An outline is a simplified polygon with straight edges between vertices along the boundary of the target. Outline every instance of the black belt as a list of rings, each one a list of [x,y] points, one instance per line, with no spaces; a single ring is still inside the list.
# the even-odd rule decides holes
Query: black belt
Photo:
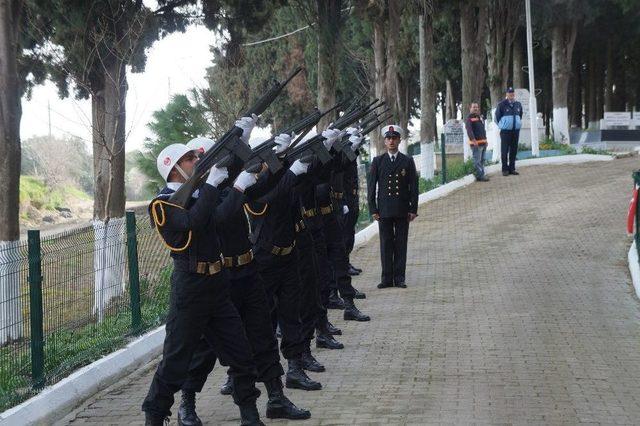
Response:
[[[339,200],[343,198],[344,194],[343,192],[333,192],[332,194],[333,198],[337,199]]]
[[[236,256],[224,257],[224,266],[228,268],[241,266],[245,265],[249,263],[253,260],[253,251],[249,250],[248,252]]]
[[[267,243],[261,242],[257,243],[263,248],[272,254],[278,256],[285,256],[290,254],[295,246],[295,242],[294,240],[293,244],[287,247],[282,247],[274,245]]]
[[[183,260],[174,259],[175,270],[178,270],[211,276],[216,274],[223,270],[223,264],[222,259],[214,262],[197,262],[191,265],[187,261]]]
[[[308,209],[308,210],[303,208],[302,211],[303,216],[307,218],[313,217],[317,215],[318,214],[317,209]]]
[[[328,205],[330,206],[320,207],[319,210],[322,215],[326,215],[331,213],[332,211],[333,213],[333,207],[332,205]]]
[[[298,233],[306,229],[306,227],[303,220],[302,219],[295,224],[295,229],[296,233]]]

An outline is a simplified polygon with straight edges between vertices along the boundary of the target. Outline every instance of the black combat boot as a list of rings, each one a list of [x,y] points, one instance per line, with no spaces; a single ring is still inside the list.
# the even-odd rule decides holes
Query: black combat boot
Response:
[[[288,360],[288,370],[286,376],[286,387],[289,388],[300,389],[308,391],[315,390],[320,390],[322,387],[321,383],[314,381],[308,377],[304,371],[302,363],[301,355],[299,355],[294,358]]]
[[[316,336],[316,348],[337,349],[343,349],[344,345],[340,342],[335,339],[331,334],[327,333],[321,333],[319,330]]]
[[[145,426],[164,426],[166,420],[168,423],[168,419],[166,418],[153,413],[147,412],[145,412]]]
[[[271,419],[280,418],[295,420],[303,420],[311,417],[310,411],[299,408],[294,404],[284,395],[282,383],[280,377],[268,381],[264,383],[268,394],[268,399],[266,407],[266,416]]]
[[[363,292],[359,291],[359,290],[354,288],[355,293],[354,295],[354,299],[366,299],[366,294]]]
[[[370,321],[370,317],[361,313],[355,305],[352,298],[344,298],[345,303],[344,320],[362,321]]]
[[[244,404],[239,406],[241,417],[241,426],[265,426],[261,420],[256,406],[255,401],[253,402]]]
[[[360,272],[356,270],[353,266],[349,265],[349,266],[347,271],[350,276],[356,276],[360,274]]]
[[[182,390],[182,396],[181,403],[178,410],[178,425],[183,426],[201,426],[202,423],[198,416],[196,412],[195,405],[195,392]]]
[[[327,320],[326,325],[326,330],[328,334],[333,335],[342,335],[342,331]]]
[[[356,267],[353,265],[349,263],[349,267],[353,269],[359,273],[361,273],[364,271],[360,268]]]
[[[303,369],[308,371],[317,372],[325,372],[325,367],[320,363],[315,358],[311,353],[310,348],[307,348],[302,354],[302,361]]]
[[[345,304],[338,294],[338,291],[335,289],[331,289],[330,292],[329,299],[327,305],[327,309],[333,309],[344,310],[345,308]]]
[[[227,376],[227,380],[226,381],[220,388],[220,393],[223,395],[232,395],[233,391],[233,384],[232,380],[230,376]]]

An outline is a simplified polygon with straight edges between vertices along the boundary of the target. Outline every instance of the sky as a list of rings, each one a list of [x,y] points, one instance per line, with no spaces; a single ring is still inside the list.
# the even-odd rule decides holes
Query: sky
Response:
[[[148,52],[148,62],[144,73],[136,74],[129,72],[127,76],[129,86],[126,105],[127,132],[126,151],[141,149],[144,139],[153,135],[145,125],[151,120],[153,112],[162,108],[168,103],[171,95],[185,93],[192,87],[206,87],[205,74],[211,63],[212,56],[208,48],[216,42],[215,34],[202,26],[190,26],[185,33],[174,33],[155,43]],[[23,97],[22,103],[23,111],[21,123],[21,136],[23,140],[33,136],[49,135],[48,104],[51,110],[50,119],[52,135],[57,137],[76,136],[86,141],[89,148],[91,139],[91,105],[89,100],[60,99],[54,84],[48,82],[44,85],[35,87],[30,101]],[[255,131],[253,137],[267,138],[269,131],[264,129]]]

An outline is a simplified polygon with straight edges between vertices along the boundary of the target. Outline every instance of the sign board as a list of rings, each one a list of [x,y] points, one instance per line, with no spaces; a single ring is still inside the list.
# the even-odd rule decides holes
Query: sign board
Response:
[[[627,127],[630,125],[631,117],[631,112],[604,112],[604,123],[606,127],[616,126],[620,126]]]
[[[520,88],[515,90],[515,100],[521,103],[523,111],[522,121],[523,127],[530,127],[529,122],[530,124],[530,112],[529,108],[530,96],[530,92],[526,89]]]
[[[443,131],[445,138],[446,144],[463,144],[464,140],[464,125],[462,121],[454,120],[453,119],[447,121],[444,126]]]

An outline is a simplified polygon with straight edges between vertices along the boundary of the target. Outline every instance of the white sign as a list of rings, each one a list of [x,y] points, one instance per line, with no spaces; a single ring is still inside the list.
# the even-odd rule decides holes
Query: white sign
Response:
[[[464,126],[462,121],[454,120],[453,119],[446,122],[444,126],[443,131],[445,135],[445,144],[463,144],[464,138]]]
[[[631,117],[631,112],[604,112],[604,122],[606,127],[615,126],[622,126],[627,127],[630,125]]]
[[[521,103],[523,112],[522,121],[523,127],[530,127],[529,123],[530,121],[529,107],[530,95],[529,91],[526,89],[520,88],[515,90],[515,100]],[[525,126],[525,122],[527,123]]]

